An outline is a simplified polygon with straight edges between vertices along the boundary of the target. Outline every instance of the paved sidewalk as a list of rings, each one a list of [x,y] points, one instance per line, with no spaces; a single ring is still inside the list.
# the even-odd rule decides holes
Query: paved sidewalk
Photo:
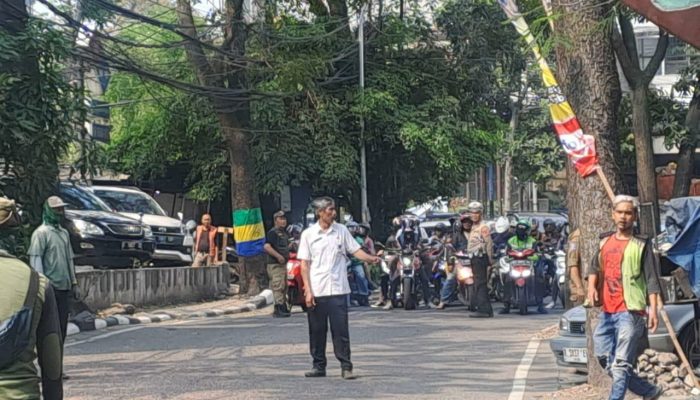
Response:
[[[211,317],[243,313],[253,311],[274,303],[272,292],[267,288],[257,296],[250,298],[243,298],[236,296],[222,300],[177,306],[151,311],[140,312],[133,315],[114,315],[104,318],[95,318],[95,329],[98,330],[113,326],[122,325],[147,324],[173,320],[191,319]],[[69,322],[67,335],[69,336],[80,333],[79,326]]]

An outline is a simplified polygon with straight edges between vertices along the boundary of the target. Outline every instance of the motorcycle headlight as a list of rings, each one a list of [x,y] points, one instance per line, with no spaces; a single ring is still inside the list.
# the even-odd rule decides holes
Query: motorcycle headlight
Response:
[[[565,317],[561,317],[560,320],[559,326],[560,330],[567,331],[569,330],[569,322]]]
[[[91,235],[96,236],[104,236],[104,231],[98,226],[92,223],[82,220],[76,219],[78,220],[73,220],[73,224],[75,228],[81,236]]]
[[[523,271],[522,272],[522,276],[527,278],[527,277],[531,276],[532,272],[532,271],[528,269]]]
[[[517,270],[511,270],[510,274],[513,278],[517,278],[521,277],[521,272]]]
[[[402,257],[402,264],[406,267],[411,266],[412,264],[412,259],[409,257]]]
[[[152,239],[154,235],[152,230],[149,226],[145,226],[145,225],[141,228],[143,228],[144,234],[144,238],[148,239]]]

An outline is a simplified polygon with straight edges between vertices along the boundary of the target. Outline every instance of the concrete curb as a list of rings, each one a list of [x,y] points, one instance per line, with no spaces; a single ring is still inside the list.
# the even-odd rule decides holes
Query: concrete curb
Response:
[[[258,295],[252,298],[246,303],[242,305],[223,309],[214,309],[183,313],[177,313],[162,311],[155,311],[154,313],[136,317],[132,316],[118,315],[113,316],[102,319],[99,318],[95,319],[95,330],[99,330],[118,325],[128,325],[157,323],[172,320],[182,320],[213,317],[244,313],[256,310],[275,303],[271,289],[266,289]],[[67,336],[75,335],[81,332],[79,328],[76,324],[69,322],[67,329]]]

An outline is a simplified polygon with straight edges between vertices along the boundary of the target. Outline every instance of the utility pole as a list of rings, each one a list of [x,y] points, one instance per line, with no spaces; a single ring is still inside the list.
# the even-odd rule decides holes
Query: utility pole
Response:
[[[361,143],[360,151],[361,185],[361,197],[362,219],[362,223],[370,223],[371,219],[368,206],[367,193],[366,151],[364,134],[365,134],[364,114],[360,113],[360,139]],[[364,100],[364,88],[365,84],[364,79],[364,16],[366,9],[366,5],[363,5],[360,10],[358,35],[359,47],[359,76],[361,99]]]

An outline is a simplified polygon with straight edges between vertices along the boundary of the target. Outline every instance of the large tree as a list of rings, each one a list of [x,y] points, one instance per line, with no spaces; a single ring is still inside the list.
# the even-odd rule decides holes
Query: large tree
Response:
[[[618,13],[617,26],[613,31],[613,46],[622,70],[631,90],[632,121],[635,143],[637,185],[640,203],[652,203],[653,215],[644,215],[640,221],[641,229],[645,234],[653,235],[658,231],[659,218],[655,168],[652,140],[652,129],[649,108],[649,85],[660,66],[665,56],[669,40],[667,32],[659,31],[659,37],[653,56],[645,66],[640,64],[638,56],[637,42],[631,20],[631,15],[625,9],[619,9]]]
[[[41,211],[44,200],[55,191],[59,173],[59,161],[75,141],[74,124],[80,120],[85,111],[78,92],[64,80],[63,68],[70,55],[71,44],[53,24],[29,17],[24,0],[0,1],[0,124],[0,168],[3,179],[0,183],[0,193],[13,198],[22,205],[25,211],[24,218],[27,225],[18,240],[4,243],[7,249],[17,254],[22,254],[32,228],[41,222]]]
[[[565,0],[552,0],[554,14],[561,17],[554,19],[554,34],[558,38],[555,50],[557,65],[557,75],[585,133],[594,136],[601,167],[616,193],[626,192],[616,160],[619,149],[617,126],[618,110],[621,95],[612,42],[612,26],[609,22],[612,4],[606,0],[597,0],[585,2],[572,2]],[[573,227],[581,230],[581,252],[584,271],[588,270],[589,264],[597,249],[599,234],[613,229],[611,218],[611,203],[601,182],[596,176],[582,179],[568,163],[567,169],[569,178],[567,196],[569,219]],[[592,325],[588,324],[587,329],[589,340],[589,381],[598,384],[602,383],[605,375],[593,356],[591,338]]]

